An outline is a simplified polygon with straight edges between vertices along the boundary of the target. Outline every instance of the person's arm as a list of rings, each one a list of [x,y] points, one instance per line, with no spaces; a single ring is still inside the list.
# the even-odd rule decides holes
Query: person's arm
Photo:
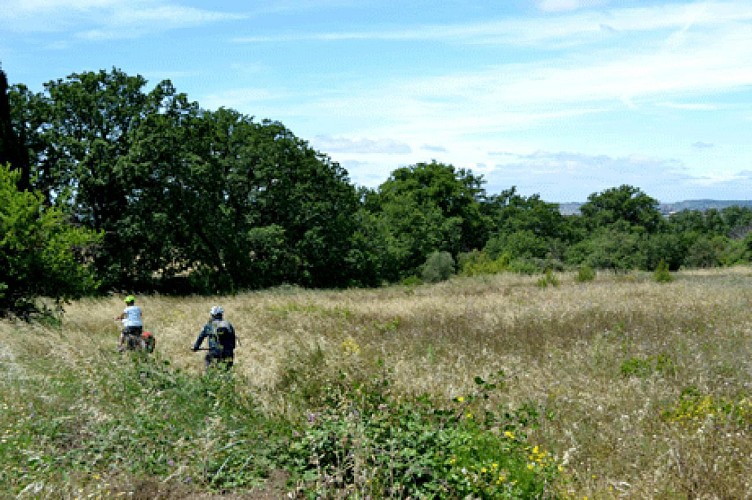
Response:
[[[238,340],[234,326],[230,322],[230,331],[232,335],[233,341],[233,343],[235,346],[236,347],[240,345],[239,340]]]
[[[205,326],[200,333],[197,338],[192,348],[193,351],[197,351],[200,347],[204,340],[208,334],[207,331],[207,327]]]

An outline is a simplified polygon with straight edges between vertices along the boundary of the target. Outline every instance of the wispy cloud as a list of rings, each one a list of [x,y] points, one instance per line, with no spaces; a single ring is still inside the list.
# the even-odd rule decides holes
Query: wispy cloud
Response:
[[[231,107],[238,110],[256,109],[269,102],[281,102],[286,101],[294,95],[291,91],[283,89],[271,89],[263,87],[244,87],[215,92],[202,96],[200,102],[201,106],[206,109],[215,109],[221,107]]]
[[[605,0],[537,0],[537,5],[540,10],[546,12],[555,12],[570,11],[590,7],[598,6],[606,3]]]
[[[447,152],[447,151],[446,147],[438,145],[430,145],[426,144],[421,147],[422,150],[434,152]]]
[[[72,32],[76,38],[86,40],[102,40],[132,38],[147,33],[160,32],[177,28],[192,27],[215,22],[244,19],[247,15],[190,7],[171,0],[3,0],[3,14],[0,20],[0,29],[7,32],[25,33],[34,32]]]
[[[680,186],[685,187],[695,181],[683,164],[675,160],[633,155],[622,157],[615,157],[607,155],[591,155],[569,152],[536,151],[528,154],[518,154],[511,152],[501,153],[502,160],[492,168],[486,171],[485,176],[490,185],[500,187],[516,185],[523,194],[541,194],[543,198],[556,201],[583,201],[590,194],[623,184],[629,184],[640,188],[649,195],[659,198],[673,200],[670,189]]]
[[[710,27],[739,22],[748,22],[752,20],[752,3],[740,0],[704,1],[687,4],[679,3],[641,7],[617,8],[595,11],[571,12],[553,17],[511,18],[471,23],[415,25],[402,28],[379,28],[322,32],[298,30],[283,33],[263,34],[255,33],[249,36],[235,36],[232,41],[243,43],[322,41],[337,42],[346,41],[433,41],[454,44],[543,45],[551,49],[551,41],[559,41],[568,45],[602,41],[616,34],[626,35],[633,33],[666,30],[672,34],[674,43],[680,43],[683,34],[692,28]],[[605,3],[601,1],[551,0],[550,9],[560,6],[559,11],[567,11]]]
[[[662,107],[673,109],[691,111],[713,111],[717,110],[721,107],[716,104],[705,103],[689,102],[659,102],[655,105]]]
[[[549,51],[554,39],[566,45],[583,44],[564,55],[545,51],[534,54],[530,62],[497,64],[472,71],[466,69],[423,77],[412,74],[405,81],[373,82],[374,93],[361,89],[343,88],[322,97],[321,106],[333,106],[347,114],[347,109],[376,109],[377,113],[412,121],[422,118],[428,121],[443,117],[479,123],[486,121],[490,127],[503,128],[504,123],[527,123],[579,113],[590,113],[622,106],[639,107],[647,104],[677,109],[713,110],[712,104],[693,102],[692,94],[734,91],[752,85],[752,2],[727,1],[668,5],[560,15],[553,18],[515,19],[462,25],[413,27],[399,30],[325,33],[298,33],[278,36],[238,38],[236,42],[328,40],[335,42],[346,40],[435,40],[450,43],[496,43],[513,46],[524,42],[545,44]],[[601,29],[606,22],[614,33]],[[390,95],[387,103],[380,95]],[[472,108],[483,112],[468,113]],[[584,2],[570,2],[582,6]]]
[[[371,154],[375,153],[386,154],[402,154],[411,153],[412,149],[408,144],[391,139],[378,139],[376,140],[363,138],[353,139],[342,137],[316,136],[312,143],[318,148],[327,151],[337,153],[356,153]]]

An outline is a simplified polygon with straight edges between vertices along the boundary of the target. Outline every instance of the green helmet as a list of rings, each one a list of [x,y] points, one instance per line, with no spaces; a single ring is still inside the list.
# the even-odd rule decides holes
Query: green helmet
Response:
[[[131,304],[135,302],[135,296],[131,295],[128,295],[124,300],[126,304]]]

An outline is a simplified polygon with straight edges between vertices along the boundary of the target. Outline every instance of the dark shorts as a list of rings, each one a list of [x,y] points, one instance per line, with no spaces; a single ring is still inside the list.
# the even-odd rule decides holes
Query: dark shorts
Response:
[[[129,327],[125,327],[122,332],[125,340],[125,344],[127,349],[132,350],[143,348],[144,344],[142,336],[143,327],[139,326],[133,326]]]

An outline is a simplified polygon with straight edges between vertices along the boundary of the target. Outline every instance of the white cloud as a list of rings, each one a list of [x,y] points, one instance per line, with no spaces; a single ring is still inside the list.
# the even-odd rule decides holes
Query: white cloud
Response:
[[[384,154],[404,154],[413,152],[408,144],[392,139],[372,139],[362,138],[354,139],[343,137],[317,136],[311,142],[316,148],[327,152],[340,153],[356,153],[371,154],[375,153]]]
[[[434,152],[439,152],[443,153],[447,151],[446,147],[438,145],[434,145],[424,144],[420,149],[422,150]]]
[[[712,105],[696,102],[692,95],[733,91],[752,85],[752,2],[703,2],[625,9],[612,9],[604,13],[573,13],[550,18],[516,19],[468,25],[419,27],[412,29],[378,32],[292,34],[293,40],[318,39],[435,40],[450,43],[499,43],[515,45],[522,41],[551,44],[556,39],[567,45],[576,44],[567,54],[545,52],[532,54],[531,62],[498,64],[471,71],[464,68],[460,71],[422,77],[411,74],[402,81],[380,82],[369,77],[369,86],[331,89],[307,104],[313,112],[333,112],[340,116],[359,114],[362,109],[373,110],[375,125],[371,132],[380,132],[378,122],[432,129],[442,127],[444,123],[456,123],[457,128],[470,127],[469,132],[480,130],[502,130],[566,116],[598,112],[608,109],[654,105],[677,109],[713,110]],[[601,25],[606,23],[619,34],[605,33]],[[584,34],[591,38],[585,43]]]
[[[262,87],[245,87],[243,88],[236,88],[208,94],[202,97],[199,102],[202,108],[207,109],[216,109],[220,107],[230,107],[237,110],[254,110],[259,108],[261,104],[276,101],[285,101],[295,95],[289,91],[278,89],[272,90]]]
[[[681,110],[694,111],[714,111],[720,109],[720,106],[716,104],[694,102],[690,103],[682,102],[659,102],[655,105],[662,107],[673,109]]]
[[[605,3],[604,0],[538,0],[537,3],[539,10],[546,12],[557,12],[577,10],[583,8],[599,6]]]
[[[421,25],[392,29],[366,29],[355,31],[332,31],[328,32],[294,31],[269,35],[256,33],[250,36],[237,36],[233,40],[239,43],[322,41],[338,42],[356,40],[385,41],[433,41],[451,44],[484,44],[542,46],[548,49],[555,48],[552,42],[558,41],[566,46],[610,40],[623,41],[612,36],[635,34],[662,30],[673,36],[666,41],[671,44],[680,44],[689,31],[752,21],[752,4],[744,0],[723,1],[703,1],[687,4],[681,3],[567,13],[552,17],[543,16],[523,18],[513,18],[461,24],[443,24]],[[559,0],[562,7],[569,5],[582,7],[604,3],[596,0]],[[552,0],[551,7],[557,6]]]
[[[590,155],[572,152],[537,151],[529,153],[516,153],[509,151],[492,153],[499,161],[491,168],[484,171],[488,192],[497,193],[514,185],[522,195],[540,194],[542,199],[554,202],[585,201],[588,195],[625,184],[634,186],[662,202],[673,202],[697,198],[734,199],[747,199],[752,183],[751,171],[719,172],[708,174],[694,174],[681,162],[674,159],[635,155],[619,157],[607,155]]]
[[[0,19],[0,29],[9,32],[22,33],[45,32],[74,32],[77,39],[94,40],[104,40],[136,37],[147,33],[160,32],[175,28],[188,27],[223,21],[245,19],[246,15],[184,6],[172,0],[3,0],[0,4],[4,14]]]

